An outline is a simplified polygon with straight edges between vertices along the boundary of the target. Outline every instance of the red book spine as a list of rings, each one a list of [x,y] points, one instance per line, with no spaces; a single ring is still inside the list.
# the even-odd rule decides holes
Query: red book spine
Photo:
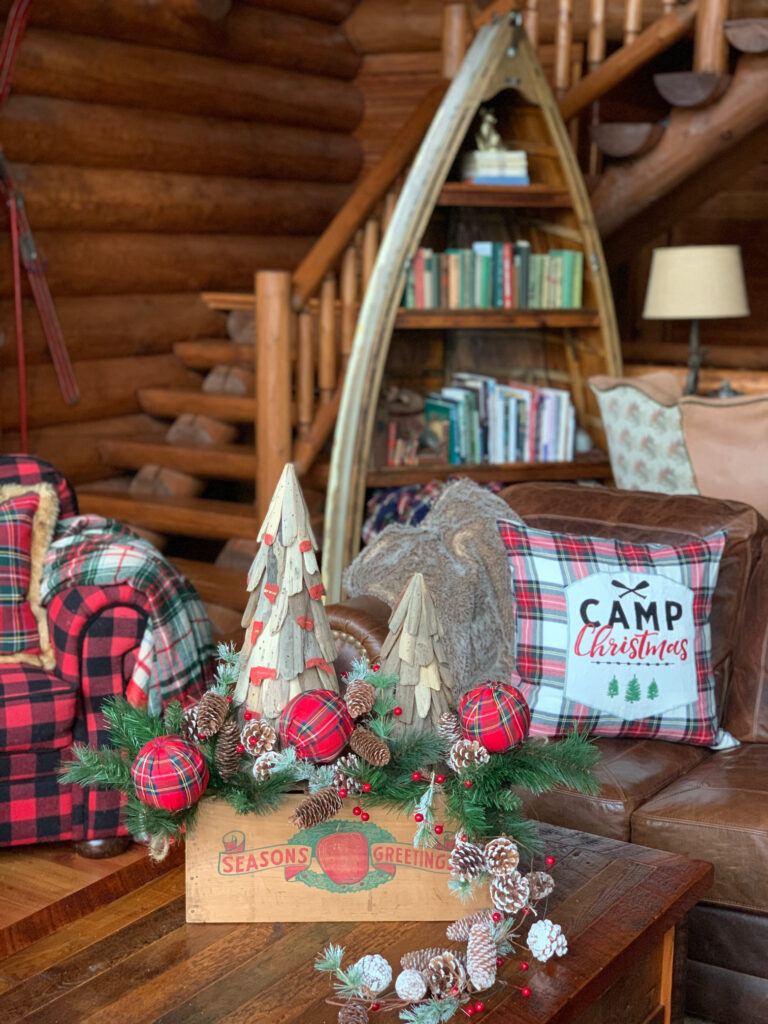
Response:
[[[503,308],[508,309],[514,308],[514,278],[513,247],[511,242],[503,243],[502,260],[503,277],[502,281],[503,289]]]
[[[418,248],[414,258],[414,303],[416,309],[424,309],[424,253],[422,248]]]

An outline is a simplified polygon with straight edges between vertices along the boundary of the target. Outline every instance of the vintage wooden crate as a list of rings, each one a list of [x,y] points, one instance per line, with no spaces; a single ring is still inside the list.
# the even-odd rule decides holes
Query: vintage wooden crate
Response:
[[[351,800],[335,819],[296,833],[288,819],[302,795],[289,795],[277,811],[269,815],[237,815],[226,802],[205,799],[186,843],[186,888],[187,922],[341,921],[402,920],[448,921],[487,904],[487,899],[462,903],[447,889],[450,876],[449,855],[455,835],[446,828],[434,849],[413,848],[414,822],[409,817],[379,808],[371,808],[371,820],[363,822],[352,814]]]

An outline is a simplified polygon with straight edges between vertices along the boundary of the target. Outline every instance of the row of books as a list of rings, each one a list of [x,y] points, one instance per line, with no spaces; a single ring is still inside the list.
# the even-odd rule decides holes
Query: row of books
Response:
[[[526,152],[521,150],[495,150],[478,150],[465,154],[462,165],[462,176],[464,181],[474,184],[513,186],[528,186],[530,182]]]
[[[551,250],[546,254],[532,252],[529,240],[513,242],[475,241],[471,248],[456,248],[438,252],[426,247],[419,247],[407,271],[403,305],[409,309],[492,309],[577,309],[582,306],[583,290],[583,253],[575,249]]]
[[[573,460],[576,425],[575,410],[568,390],[537,386],[516,381],[501,383],[494,377],[471,373],[455,373],[448,386],[427,396],[425,404],[425,433],[430,439],[434,460],[454,464],[487,464],[518,462],[558,462]]]

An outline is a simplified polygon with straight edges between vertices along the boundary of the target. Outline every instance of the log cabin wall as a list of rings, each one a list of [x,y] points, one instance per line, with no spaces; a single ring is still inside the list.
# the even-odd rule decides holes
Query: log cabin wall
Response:
[[[62,400],[31,296],[26,290],[24,317],[29,405],[30,450],[54,462],[79,483],[105,475],[93,440],[102,435],[151,431],[153,422],[140,413],[135,391],[142,386],[187,386],[198,381],[171,353],[177,340],[227,335],[224,315],[210,311],[199,298],[200,290],[251,289],[256,268],[293,268],[347,197],[362,167],[361,146],[353,135],[363,112],[363,98],[353,82],[361,62],[341,27],[355,0],[185,0],[37,0],[19,52],[10,97],[0,113],[0,142],[25,200],[31,225],[47,263],[47,277],[82,394],[79,404],[68,406]],[[12,269],[9,240],[0,251],[0,409],[3,451],[14,451],[20,444]],[[195,15],[197,7],[229,11],[215,22]],[[9,14],[11,0],[0,0],[0,16]]]

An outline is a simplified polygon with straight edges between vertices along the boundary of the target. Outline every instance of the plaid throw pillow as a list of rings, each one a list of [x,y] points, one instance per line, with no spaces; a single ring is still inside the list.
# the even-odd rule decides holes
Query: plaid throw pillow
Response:
[[[44,562],[58,514],[58,502],[54,488],[49,484],[31,485],[5,485],[0,488],[0,662],[28,663],[50,669],[56,666],[48,631],[47,615],[40,602],[41,585]]]
[[[499,528],[508,553],[516,613],[516,680],[531,709],[531,735],[562,736],[575,726],[598,735],[652,738],[719,747],[736,744],[730,735],[718,729],[711,658],[709,615],[725,539],[724,531],[681,545],[644,544],[547,532],[500,519]]]

